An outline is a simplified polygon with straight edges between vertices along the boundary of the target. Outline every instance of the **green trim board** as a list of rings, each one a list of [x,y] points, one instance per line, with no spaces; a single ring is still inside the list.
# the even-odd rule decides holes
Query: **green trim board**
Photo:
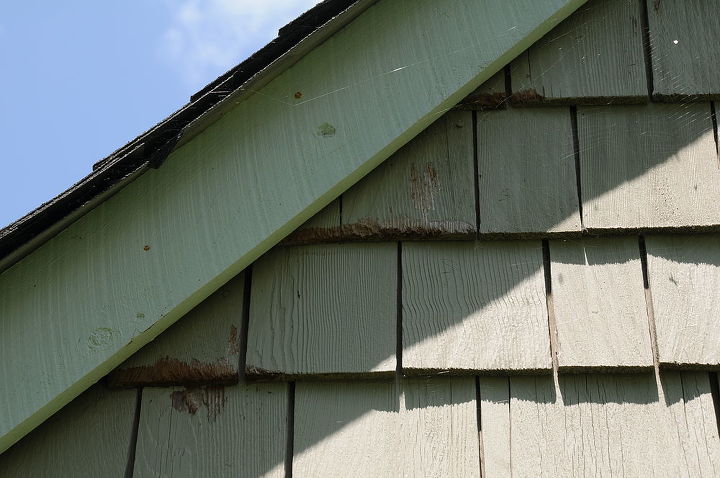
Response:
[[[169,156],[161,169],[147,172],[0,275],[0,414],[0,452],[10,446],[194,307],[362,177],[585,2],[581,0],[496,0],[479,2],[474,0],[383,0],[373,6]]]

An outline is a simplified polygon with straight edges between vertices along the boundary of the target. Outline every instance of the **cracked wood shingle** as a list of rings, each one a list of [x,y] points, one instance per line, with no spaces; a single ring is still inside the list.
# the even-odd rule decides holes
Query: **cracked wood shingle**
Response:
[[[396,367],[397,273],[397,243],[349,243],[276,248],[258,260],[253,269],[248,335],[247,374],[279,374],[283,375],[394,372]]]
[[[551,363],[541,245],[539,241],[513,242],[493,242],[405,242],[402,247],[403,267],[403,368],[426,370],[477,370],[550,371]]]
[[[654,374],[610,375],[560,375],[558,390],[550,377],[511,377],[505,380],[505,387],[481,377],[480,386],[485,467],[500,475],[557,477],[588,476],[716,476],[720,470],[720,445],[708,374],[695,372],[668,372],[662,374],[664,398],[659,396]],[[507,428],[494,425],[507,423],[508,409],[511,435],[507,436]]]
[[[512,109],[479,113],[477,125],[478,157],[479,212],[480,220],[479,229],[481,233],[536,233],[581,231],[580,222],[570,108],[558,107],[532,109]]]
[[[551,279],[558,340],[558,361],[560,369],[623,368],[651,368],[653,363],[638,241],[634,236],[613,238],[589,238],[580,240],[550,241]]]
[[[288,401],[288,384],[241,384],[227,387],[179,388],[144,388],[138,433],[134,471],[134,477],[155,477],[159,476],[186,477],[214,476],[283,477],[286,448]]]
[[[676,236],[646,236],[646,243],[648,258],[648,278],[652,297],[660,364],[698,366],[720,366],[720,236],[710,235]]]
[[[338,476],[347,477],[389,476],[480,477],[475,380],[468,378],[407,379],[400,382],[298,382],[296,392],[293,476]]]

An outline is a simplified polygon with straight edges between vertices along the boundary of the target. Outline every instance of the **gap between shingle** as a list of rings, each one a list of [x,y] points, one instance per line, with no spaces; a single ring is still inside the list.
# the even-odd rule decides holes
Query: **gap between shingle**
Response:
[[[478,433],[479,458],[480,477],[485,478],[485,464],[484,447],[482,427],[482,400],[480,388],[479,377],[475,375],[476,401],[477,427]]]
[[[474,180],[475,218],[476,220],[476,229],[475,234],[478,239],[480,232],[480,225],[481,221],[480,212],[479,179],[480,179],[479,162],[478,151],[479,153],[478,140],[478,120],[477,111],[472,111],[472,122],[473,146]]]
[[[709,384],[710,382],[711,395],[714,407],[717,428],[720,435],[720,386],[718,378],[718,373],[714,371],[709,372]]]
[[[558,358],[557,354],[558,350],[557,337],[557,328],[552,291],[551,268],[551,263],[549,247],[549,241],[545,238],[542,242],[543,267],[546,297],[546,304],[548,319],[548,329],[550,344],[550,350],[553,372],[555,376],[558,372]]]
[[[287,424],[286,450],[285,461],[285,478],[292,478],[294,450],[294,434],[295,412],[295,390],[296,382],[288,382],[288,395]]]
[[[397,317],[396,324],[396,372],[399,377],[403,375],[402,357],[403,347],[403,322],[402,299],[403,292],[402,287],[403,276],[402,269],[402,242],[397,242],[397,284],[396,313]]]
[[[573,148],[576,182],[576,190],[578,203],[580,223],[582,232],[586,231],[584,224],[583,206],[581,182],[580,161],[579,132],[578,131],[577,106],[574,105],[570,107],[571,125]]]
[[[641,4],[641,22],[642,36],[643,52],[645,67],[648,98],[651,102],[652,100],[654,85],[654,75],[652,65],[651,47],[648,10],[646,0],[638,0]]]
[[[238,360],[238,373],[240,382],[244,382],[246,377],[247,357],[247,352],[249,336],[250,307],[252,280],[252,264],[245,269],[244,274],[243,305],[243,309],[241,312],[241,325],[240,348]]]
[[[649,333],[650,335],[651,352],[653,357],[653,365],[658,386],[658,392],[664,400],[664,392],[661,381],[659,365],[659,355],[655,320],[651,289],[650,288],[646,245],[644,236],[640,235],[638,238],[639,251],[640,255],[645,299]]]
[[[138,387],[136,391],[136,398],[130,442],[128,452],[128,458],[125,473],[125,478],[132,478],[134,474],[134,466],[136,454],[137,441],[138,437],[142,396],[143,387]]]

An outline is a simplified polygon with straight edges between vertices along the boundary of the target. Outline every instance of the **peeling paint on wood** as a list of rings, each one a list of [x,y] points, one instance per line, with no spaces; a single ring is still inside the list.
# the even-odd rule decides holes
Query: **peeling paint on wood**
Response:
[[[460,102],[459,107],[466,106],[484,108],[497,108],[503,106],[507,99],[505,83],[505,71],[501,70]]]

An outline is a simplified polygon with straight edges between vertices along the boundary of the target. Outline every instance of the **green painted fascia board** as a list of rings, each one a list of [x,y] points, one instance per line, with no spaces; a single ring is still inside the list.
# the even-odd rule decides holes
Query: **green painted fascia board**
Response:
[[[582,4],[585,0],[381,0],[171,154],[160,170],[150,170],[0,275],[0,451],[12,444],[139,349],[393,153]]]

